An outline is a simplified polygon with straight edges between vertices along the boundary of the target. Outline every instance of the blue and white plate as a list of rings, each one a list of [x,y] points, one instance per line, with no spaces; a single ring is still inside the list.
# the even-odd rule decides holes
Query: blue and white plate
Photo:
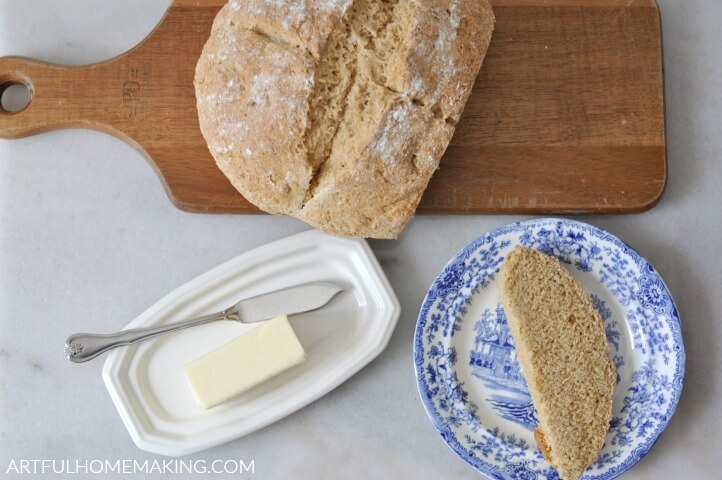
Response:
[[[415,331],[414,358],[419,391],[428,415],[446,443],[462,458],[480,472],[494,479],[559,479],[558,474],[542,457],[533,438],[533,431],[537,424],[536,413],[518,364],[514,347],[500,303],[496,275],[506,255],[519,244],[550,254],[562,261],[591,297],[604,322],[612,359],[617,367],[617,382],[613,404],[613,416],[606,441],[598,459],[585,473],[584,479],[608,480],[620,475],[645,456],[667,425],[677,405],[683,385],[685,357],[678,312],[668,289],[654,269],[640,254],[611,234],[590,225],[570,220],[541,219],[504,226],[479,238],[463,249],[449,262],[432,285],[422,306]]]

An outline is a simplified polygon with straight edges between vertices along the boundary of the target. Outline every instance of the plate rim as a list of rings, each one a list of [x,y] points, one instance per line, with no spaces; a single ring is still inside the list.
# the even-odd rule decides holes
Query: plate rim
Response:
[[[308,230],[248,250],[199,275],[176,288],[147,308],[124,328],[134,328],[154,318],[168,305],[185,301],[189,291],[207,283],[230,269],[243,269],[260,257],[265,261],[266,257],[279,257],[275,253],[289,245],[296,250],[325,243],[341,245],[350,251],[358,253],[363,265],[374,278],[372,289],[381,297],[371,299],[384,304],[378,307],[383,316],[382,323],[386,328],[367,337],[365,353],[333,382],[328,382],[321,388],[317,388],[308,401],[280,415],[270,415],[266,421],[239,433],[225,430],[219,431],[216,437],[202,441],[168,440],[159,436],[155,430],[146,429],[140,415],[149,416],[148,410],[143,405],[135,406],[136,396],[128,394],[126,382],[120,379],[127,354],[123,349],[110,352],[102,370],[103,382],[132,440],[140,449],[152,453],[169,456],[182,456],[202,451],[250,434],[294,413],[329,393],[364,368],[383,352],[391,339],[401,313],[400,303],[378,260],[366,241],[362,239],[348,239],[331,236],[316,230]],[[355,264],[355,260],[349,256],[349,264]]]
[[[616,467],[604,480],[610,480],[623,474],[643,459],[653,447],[666,429],[677,408],[683,391],[686,366],[686,354],[683,340],[681,315],[670,290],[664,280],[651,263],[637,250],[613,234],[599,227],[578,220],[559,217],[539,217],[500,225],[487,232],[476,237],[458,250],[444,266],[430,284],[420,308],[415,327],[412,353],[417,390],[426,414],[437,432],[447,446],[458,456],[478,472],[491,478],[498,478],[498,471],[486,469],[476,460],[468,455],[466,449],[460,446],[458,440],[454,442],[446,436],[451,430],[435,412],[435,408],[427,390],[423,372],[424,356],[422,323],[425,324],[424,312],[432,306],[434,301],[430,296],[437,284],[451,267],[455,266],[476,244],[481,244],[484,239],[495,238],[526,225],[556,225],[560,223],[577,226],[593,231],[609,242],[616,243],[637,261],[637,265],[646,265],[651,273],[656,276],[664,287],[673,307],[673,313],[670,317],[672,321],[676,321],[676,328],[671,328],[673,335],[672,342],[680,347],[677,353],[679,359],[671,383],[680,387],[674,389],[670,401],[669,415],[662,421],[652,437],[646,443],[636,446],[628,459]]]

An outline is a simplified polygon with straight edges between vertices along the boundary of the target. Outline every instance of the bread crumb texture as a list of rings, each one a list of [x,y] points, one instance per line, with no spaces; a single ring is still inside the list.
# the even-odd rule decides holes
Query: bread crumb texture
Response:
[[[580,285],[557,259],[534,250],[518,246],[506,259],[500,271],[502,302],[516,348],[522,371],[527,381],[540,424],[535,436],[544,455],[556,468],[563,480],[577,480],[597,458],[604,443],[611,418],[612,400],[616,377],[615,366],[608,357],[609,351],[602,320]]]
[[[219,12],[196,69],[196,95],[201,130],[220,169],[248,200],[269,213],[293,215],[322,230],[337,235],[395,239],[413,215],[423,193],[451,139],[490,42],[494,19],[488,0],[232,0]]]

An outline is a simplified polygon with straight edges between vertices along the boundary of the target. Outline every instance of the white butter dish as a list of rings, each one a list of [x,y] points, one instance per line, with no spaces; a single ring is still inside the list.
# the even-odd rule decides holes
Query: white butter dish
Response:
[[[166,324],[222,310],[241,299],[295,285],[317,281],[325,281],[343,285],[347,289],[321,310],[291,317],[291,323],[307,354],[306,362],[213,409],[205,410],[197,404],[184,378],[184,366],[193,360],[225,344],[253,327],[233,322],[220,322],[190,329],[110,352],[103,370],[103,379],[113,401],[134,442],[141,449],[162,455],[181,456],[207,449],[253,432],[290,414],[316,400],[342,383],[380,354],[387,345],[400,313],[400,304],[366,241],[333,237],[317,231],[309,231],[249,251],[202,275],[166,296],[124,328],[137,328]]]

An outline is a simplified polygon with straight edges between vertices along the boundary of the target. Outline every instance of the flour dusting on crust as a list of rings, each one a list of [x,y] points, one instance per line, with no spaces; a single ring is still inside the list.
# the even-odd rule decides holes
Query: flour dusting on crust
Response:
[[[491,36],[494,18],[488,0],[232,0],[220,11],[196,69],[196,92],[201,130],[218,165],[237,190],[258,207],[270,213],[294,215],[319,228],[338,235],[395,238],[410,219],[449,142],[472,87]]]

